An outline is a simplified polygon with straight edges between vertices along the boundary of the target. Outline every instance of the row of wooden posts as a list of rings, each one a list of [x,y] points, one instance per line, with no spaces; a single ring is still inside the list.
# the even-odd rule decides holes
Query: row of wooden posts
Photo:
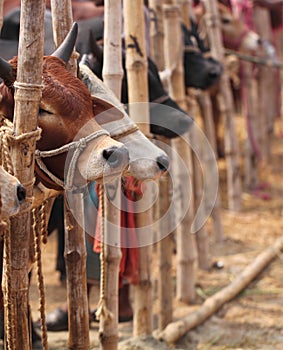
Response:
[[[14,129],[16,137],[37,130],[37,118],[41,92],[42,61],[43,51],[43,22],[45,6],[44,0],[21,0],[21,26],[17,80],[15,84],[15,102]],[[208,235],[205,226],[200,228],[195,236],[187,233],[192,224],[195,209],[201,204],[201,186],[199,172],[197,158],[187,146],[186,137],[171,141],[160,139],[176,151],[189,167],[194,183],[194,206],[188,212],[175,232],[177,253],[177,285],[176,296],[179,300],[189,303],[195,299],[195,284],[194,271],[196,255],[201,268],[209,268]],[[182,44],[180,23],[180,13],[187,25],[190,25],[189,16],[192,12],[191,1],[150,0],[148,5],[156,11],[159,31],[151,27],[151,54],[160,71],[166,68],[171,70],[169,94],[183,109],[187,109],[183,79]],[[69,337],[68,348],[73,349],[89,349],[89,332],[85,256],[85,237],[82,228],[77,224],[66,204],[65,209],[66,244],[65,251],[67,274],[67,288],[69,323]],[[29,199],[19,214],[11,219],[11,255],[14,259],[11,265],[12,282],[9,297],[13,304],[13,312],[17,319],[12,342],[7,345],[9,349],[31,349],[28,319],[28,269],[31,201]],[[148,102],[146,46],[144,32],[143,0],[123,0],[123,8],[126,48],[131,42],[131,37],[135,36],[143,55],[139,55],[135,50],[126,50],[126,63],[130,109],[130,116],[138,123],[145,134],[149,134],[149,108],[141,113],[132,102]],[[118,280],[121,252],[119,248],[105,245],[102,256],[105,269],[101,278],[101,313],[99,331],[100,347],[105,350],[115,350],[118,346]],[[220,92],[224,107],[225,149],[227,166],[228,208],[235,211],[241,210],[241,181],[239,167],[239,148],[234,125],[235,116],[228,76],[225,69],[221,79]],[[103,79],[120,100],[122,72],[121,56],[122,8],[121,1],[113,0],[105,0],[104,27],[104,54]],[[139,249],[139,283],[134,288],[134,307],[133,336],[152,335],[152,244]],[[172,239],[169,235],[157,243],[158,259],[158,287],[159,315],[158,328],[162,330],[172,322],[173,304],[173,291],[171,271],[172,263]],[[26,186],[28,199],[32,198],[34,174],[34,157],[36,138],[16,142],[12,150],[15,176]],[[51,6],[54,36],[56,47],[61,43],[72,25],[72,9],[70,0],[51,0]],[[212,55],[220,61],[224,62],[224,55],[216,0],[206,0],[205,5],[208,13],[207,20],[208,32]],[[205,134],[215,150],[215,139],[208,93],[201,92],[199,99],[203,113]],[[105,208],[104,233],[107,242],[107,235],[113,235],[107,222],[114,223],[116,228],[120,226],[120,213],[104,195]],[[164,175],[160,180],[159,216],[163,216],[169,206],[170,181]],[[216,240],[221,240],[223,236],[221,217],[221,201],[218,194],[212,215]],[[152,218],[152,209],[136,215],[137,227],[149,229]],[[70,60],[70,70],[76,75],[76,52]],[[190,187],[186,185],[182,186],[184,200],[190,197]],[[76,195],[77,207],[83,214],[82,195]],[[175,169],[175,175],[181,185],[184,177],[179,169]],[[191,141],[198,143],[197,135],[193,129],[190,133]],[[38,36],[36,43],[30,47],[24,43],[34,41],[36,32]],[[79,261],[71,258],[75,253],[80,257]],[[0,0],[0,12],[3,7],[3,0]],[[113,317],[109,317],[106,311],[110,311]],[[43,349],[49,349],[46,341]],[[117,231],[114,237],[120,237]],[[160,227],[161,232],[166,228]]]

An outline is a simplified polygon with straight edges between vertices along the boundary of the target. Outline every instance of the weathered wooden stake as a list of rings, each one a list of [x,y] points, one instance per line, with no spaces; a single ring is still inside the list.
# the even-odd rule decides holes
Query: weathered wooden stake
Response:
[[[252,64],[249,62],[242,62],[243,80],[243,94],[242,99],[245,106],[244,111],[246,115],[247,136],[245,148],[245,180],[244,180],[246,189],[254,189],[258,183],[258,165],[261,155],[261,149],[259,145],[259,129],[258,116],[259,112],[257,94],[257,89],[256,82],[253,76],[252,69]]]
[[[157,288],[159,304],[159,309],[158,314],[161,315],[158,319],[158,328],[163,329],[168,323],[172,321],[173,306],[172,302],[173,298],[172,273],[172,260],[173,248],[172,233],[170,233],[164,238],[164,232],[167,232],[171,225],[172,215],[165,216],[170,206],[172,195],[172,185],[169,174],[165,174],[160,178],[159,185],[159,192],[160,194],[157,201],[158,217],[161,219],[158,231],[159,238],[157,244],[157,261],[158,267],[157,282],[158,288]],[[164,57],[164,44],[163,21],[162,1],[156,0],[149,2],[150,7],[153,11],[153,15],[154,21],[151,22],[151,55],[157,65],[159,71],[164,70],[165,66]],[[171,143],[170,139],[157,135],[156,139],[161,142],[157,145],[165,151],[169,146],[171,150]]]
[[[5,304],[12,302],[15,326],[15,332],[13,341],[15,349],[30,350],[31,346],[28,299],[29,289],[28,275],[31,217],[31,204],[33,192],[34,172],[34,154],[36,143],[36,139],[40,136],[36,133],[37,127],[37,119],[42,90],[42,64],[44,32],[43,24],[44,12],[44,1],[32,0],[23,0],[21,3],[21,25],[19,41],[17,78],[14,84],[15,91],[14,128],[14,141],[11,146],[14,174],[26,188],[27,192],[27,199],[19,214],[11,218],[11,288],[10,293],[11,299],[5,301]]]
[[[65,214],[65,250],[64,254],[66,263],[67,279],[68,313],[68,324],[69,334],[68,345],[69,349],[85,350],[89,349],[89,318],[87,294],[86,271],[86,260],[85,233],[83,228],[83,196],[79,193],[72,196],[77,213],[81,218],[81,227],[73,215],[66,201],[64,206]],[[71,28],[73,21],[71,0],[51,0],[51,5],[54,39],[56,47],[60,45]],[[68,69],[75,75],[77,74],[77,53],[74,51],[69,61],[69,65]]]
[[[212,113],[212,109],[211,102],[210,98],[207,92],[203,91],[197,94],[197,99],[203,119],[204,123],[204,132],[208,140],[214,151],[215,156],[217,159],[216,139],[215,135],[215,131]],[[218,193],[216,201],[214,205],[213,210],[211,215],[213,220],[213,231],[215,239],[218,242],[222,241],[224,236],[223,229],[221,214],[221,202],[219,190],[218,189]],[[207,207],[211,207],[214,203],[206,203]],[[213,159],[208,159],[207,162],[216,161]]]
[[[73,206],[76,210],[76,218],[74,217],[65,200],[64,211],[65,209],[65,250],[64,255],[66,264],[67,280],[68,321],[69,336],[68,343],[68,348],[74,350],[85,350],[89,349],[89,320],[88,309],[86,273],[86,260],[85,237],[85,233],[83,229],[84,213],[82,202],[83,202],[83,194],[79,193],[72,196]],[[81,227],[77,221],[78,216],[80,220]]]
[[[188,199],[191,198],[192,202],[190,203],[189,208],[182,221],[176,229],[177,257],[177,298],[182,301],[187,302],[192,302],[195,298],[195,291],[194,287],[195,283],[194,266],[196,257],[195,242],[195,237],[190,232],[193,219],[193,202],[192,187],[188,182],[187,174],[173,161],[173,168],[174,174],[177,184],[177,188],[180,192],[180,202],[179,204],[181,208],[188,206]],[[180,11],[178,5],[174,5],[164,4],[163,8],[164,14],[164,45],[165,67],[170,70],[171,74],[169,86],[169,95],[178,103],[181,108],[186,109],[184,80],[183,79],[183,57],[182,52],[183,48],[180,23]],[[188,135],[183,135],[182,138],[174,139],[172,143],[178,156],[183,160],[192,179],[192,166],[191,151],[189,148],[189,142],[185,142]],[[178,215],[178,208],[176,208],[176,214]]]
[[[51,6],[52,19],[53,33],[55,45],[57,47],[62,43],[69,31],[73,23],[72,7],[71,0],[50,0]],[[68,70],[76,76],[77,74],[77,61],[78,55],[74,50],[68,64]]]
[[[145,134],[149,136],[149,127],[150,123],[149,116],[149,109],[147,105],[148,99],[147,62],[145,40],[143,2],[142,0],[133,1],[131,0],[124,0],[125,35],[126,51],[126,65],[128,81],[129,104],[130,115]],[[152,292],[151,269],[151,257],[152,245],[147,245],[139,249],[139,283],[135,288],[133,332],[135,337],[145,334],[151,334],[152,330]],[[152,210],[147,211],[136,214],[136,223],[140,231],[144,225],[151,231],[152,215]]]
[[[3,10],[4,0],[0,0],[0,30],[2,29],[3,21]]]
[[[229,79],[225,69],[221,77],[220,90],[223,105],[225,137],[224,136],[225,150],[225,156],[227,164],[228,201],[228,206],[230,210],[237,211],[241,210],[241,196],[242,192],[240,175],[239,154],[238,143],[234,123],[234,117],[235,119],[233,102]],[[205,17],[212,56],[221,62],[224,62],[224,54],[222,36],[220,28],[219,15],[216,0],[206,0],[204,1],[207,11]]]
[[[262,159],[264,162],[268,162],[270,158],[270,137],[273,130],[275,117],[277,117],[276,112],[277,107],[276,100],[276,86],[275,81],[277,72],[280,76],[280,71],[276,71],[272,68],[263,65],[259,65],[258,91],[259,95],[258,100],[260,113],[258,114],[257,118],[260,123],[259,130],[260,133],[259,138],[259,143],[261,151]],[[271,28],[270,14],[268,10],[258,6],[254,7],[253,19],[257,33],[259,34],[263,43],[273,45],[273,38]],[[267,58],[276,60],[276,52],[273,53],[273,57],[265,51],[261,53],[261,56]]]
[[[194,202],[195,216],[197,212],[202,218],[205,215],[206,205],[205,201],[202,201],[202,197],[205,190],[204,186],[204,182],[202,180],[203,176],[200,162],[203,162],[204,158],[203,151],[202,138],[199,137],[197,128],[193,127],[190,134],[192,144],[194,148],[194,152],[192,154],[193,177],[194,195]],[[209,245],[209,238],[207,230],[204,224],[196,230],[196,241],[198,253],[198,264],[199,268],[206,270],[210,268]],[[191,27],[191,23],[189,10],[191,7],[190,1],[184,0],[179,0],[181,6],[182,14],[182,18],[188,29],[192,28]],[[187,110],[194,115],[195,112],[192,107],[188,106]]]
[[[117,180],[105,185],[105,214],[106,218],[105,227],[105,244],[103,248],[105,251],[105,287],[101,283],[101,288],[105,288],[106,307],[112,313],[112,318],[107,320],[102,316],[100,319],[99,337],[100,341],[100,348],[104,350],[116,350],[118,347],[118,300],[119,266],[121,258],[120,239],[120,228],[121,214],[119,208],[119,203],[121,203],[121,182],[119,178]],[[122,62],[121,32],[122,22],[122,5],[121,1],[113,0],[106,0],[104,3],[104,36],[103,81],[114,93],[120,101],[122,77],[123,75]],[[111,194],[108,199],[107,193],[110,189],[111,186]]]
[[[149,6],[152,12],[152,19],[150,27],[150,48],[151,56],[157,66],[159,71],[163,71],[165,69],[164,54],[163,55],[164,49],[164,43],[163,20],[163,15],[162,6],[163,0],[149,0]]]

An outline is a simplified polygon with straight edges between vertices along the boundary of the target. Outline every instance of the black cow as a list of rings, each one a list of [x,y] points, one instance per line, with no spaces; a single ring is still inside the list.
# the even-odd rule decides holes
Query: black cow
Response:
[[[188,87],[198,88],[204,90],[209,88],[213,85],[218,82],[221,76],[223,69],[222,65],[216,60],[208,56],[209,49],[206,46],[203,41],[200,37],[197,24],[191,19],[191,27],[190,31],[183,23],[182,26],[183,39],[185,44],[184,61],[185,86]]]
[[[19,32],[20,26],[20,8],[16,8],[8,14],[3,20],[3,24],[0,36],[0,55],[3,59],[8,60],[13,57],[18,55]],[[51,14],[50,10],[45,12],[44,29],[44,34],[45,32],[44,41],[44,55],[49,55],[54,52],[55,46],[53,38],[52,23]]]

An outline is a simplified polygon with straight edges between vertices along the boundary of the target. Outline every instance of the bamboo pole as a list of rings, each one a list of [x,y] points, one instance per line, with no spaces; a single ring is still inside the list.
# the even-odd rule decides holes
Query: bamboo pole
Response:
[[[163,52],[164,50],[164,42],[163,21],[163,17],[162,6],[163,0],[149,0],[149,6],[152,12],[152,17],[150,29],[150,44],[151,56],[153,60],[157,66],[159,71],[163,71],[165,67],[164,56]]]
[[[68,33],[73,23],[72,6],[71,0],[50,0],[51,6],[53,33],[55,45],[57,48],[61,44]],[[68,70],[77,76],[77,63],[78,53],[74,50],[68,64]]]
[[[192,162],[194,177],[193,175],[194,197],[194,206],[195,216],[197,212],[201,217],[204,217],[206,208],[205,209],[206,202],[201,200],[203,195],[204,189],[204,185],[202,179],[202,171],[200,162],[204,161],[203,160],[203,147],[196,128],[194,127],[191,131],[191,141],[194,146],[194,151],[192,154]],[[204,224],[196,230],[196,241],[198,253],[198,267],[205,270],[209,270],[210,266],[209,247],[209,238],[207,230]],[[185,23],[188,28],[191,28],[191,24],[189,11],[191,3],[186,0],[179,1],[182,5],[181,9],[183,22]],[[191,110],[193,116],[195,111]]]
[[[148,99],[147,63],[144,25],[143,0],[134,1],[130,0],[124,0],[124,9],[126,53],[126,65],[128,81],[128,90],[130,115],[138,125],[143,132],[148,136],[150,123],[149,116],[149,109],[147,105]],[[145,334],[149,335],[152,331],[152,291],[151,268],[151,256],[152,246],[149,245],[139,248],[139,282],[134,289],[134,309],[133,332],[134,336],[139,336]],[[150,209],[136,214],[136,225],[138,229],[142,231],[147,225],[147,229],[152,230],[152,212]],[[144,193],[144,196],[150,196],[150,193]],[[146,192],[150,192],[149,187]]]
[[[83,198],[83,193],[78,193],[72,196],[72,206],[76,209],[76,219],[73,215],[67,204],[65,199],[65,203],[64,207],[65,213],[65,248],[64,255],[66,264],[67,280],[68,321],[69,336],[68,341],[68,349],[85,350],[89,349],[89,321],[88,308],[86,272],[86,261],[85,234],[83,228],[84,216],[84,212],[82,204]],[[78,223],[77,218],[80,218],[81,227]]]
[[[183,48],[180,23],[180,14],[178,5],[172,5],[164,4],[163,8],[164,14],[164,45],[165,67],[171,71],[171,75],[169,87],[169,95],[178,103],[181,108],[186,109],[185,94],[185,89],[183,81],[183,75],[182,48]],[[193,220],[192,215],[192,204],[190,208],[186,213],[185,217],[176,230],[177,258],[177,287],[177,298],[185,302],[192,302],[195,298],[195,291],[194,287],[195,283],[194,266],[196,255],[194,236],[190,234],[190,228]],[[177,185],[177,189],[181,191],[180,196],[180,207],[185,207],[189,198],[193,198],[192,194],[192,187],[189,185],[187,175],[180,166],[173,161],[173,169]],[[190,173],[192,179],[192,166],[191,151],[186,140],[187,135],[177,139],[174,139],[172,143],[175,148],[176,152],[184,162]],[[179,211],[176,207],[176,216]]]
[[[145,48],[144,24],[143,5],[143,1],[139,0],[135,2],[127,0],[124,3],[124,24],[126,47],[126,65],[128,81],[128,94],[130,114],[144,134],[148,135],[150,122],[149,111],[147,113],[144,103],[148,102],[149,99],[148,94],[147,72],[148,66]]]
[[[67,279],[68,323],[69,334],[68,345],[69,349],[73,349],[84,350],[89,349],[89,317],[87,293],[86,270],[86,258],[85,235],[82,223],[84,223],[83,215],[84,211],[83,204],[83,198],[82,194],[78,193],[72,196],[73,204],[77,213],[75,214],[81,217],[80,226],[69,208],[66,198],[64,202],[65,220],[65,249],[64,253],[66,265]],[[51,0],[51,7],[54,39],[56,47],[60,45],[71,28],[73,21],[71,0]],[[77,55],[74,50],[69,62],[68,70],[73,74],[77,76]]]
[[[202,177],[202,171],[200,162],[203,160],[203,154],[202,146],[200,140],[195,129],[191,134],[191,141],[194,146],[194,152],[192,156],[193,164],[193,169],[195,176],[193,176],[194,194],[194,206],[195,214],[198,210],[200,216],[204,217],[205,213],[205,201],[202,201],[202,198],[204,190],[204,185]],[[196,230],[196,240],[198,255],[198,268],[205,270],[210,270],[209,242],[209,238],[207,230],[204,224]]]
[[[208,140],[214,151],[215,157],[217,157],[216,141],[215,130],[212,113],[212,107],[210,98],[207,91],[203,91],[197,94],[197,99],[200,109],[204,123],[204,132]],[[223,227],[221,213],[221,202],[220,193],[218,189],[217,198],[213,208],[212,214],[211,214],[213,221],[213,233],[216,241],[219,242],[223,240],[224,233],[223,232]],[[214,204],[212,203],[206,203],[207,206],[210,207]],[[207,160],[209,163],[214,160],[210,158]]]
[[[273,127],[275,117],[277,117],[276,112],[276,84],[273,83],[276,78],[275,72],[279,72],[269,67],[260,65],[258,68],[259,70],[258,86],[259,90],[259,95],[258,99],[260,112],[257,117],[259,122],[259,143],[261,150],[262,159],[264,162],[268,162],[270,158],[270,138]],[[272,35],[269,11],[259,6],[254,6],[253,20],[256,30],[264,44],[269,43],[270,47],[272,44]],[[262,56],[271,59],[276,62],[278,59],[275,52],[271,57],[267,52],[262,52]]]
[[[121,0],[116,1],[110,0],[106,0],[104,4],[104,54],[103,69],[102,74],[104,83],[112,90],[119,100],[121,99],[121,87],[123,75],[122,60],[122,45],[121,41],[122,25],[122,4]]]
[[[0,31],[1,31],[3,23],[3,10],[4,0],[0,0]]]
[[[119,266],[121,258],[120,239],[120,226],[121,214],[119,209],[121,201],[121,182],[119,178],[117,180],[105,185],[105,203],[106,217],[105,232],[106,242],[104,243],[105,255],[105,282],[105,300],[107,309],[109,310],[113,317],[107,320],[103,315],[100,319],[99,332],[100,348],[104,350],[116,350],[118,347],[118,302]],[[119,100],[120,100],[123,71],[122,66],[122,47],[121,42],[122,20],[122,5],[121,1],[111,0],[106,0],[104,4],[104,35],[103,78],[104,83],[112,90]],[[109,200],[107,194],[111,186],[111,200]],[[110,240],[110,236],[115,238],[115,245]]]
[[[190,21],[191,5],[189,0],[179,0],[180,9],[183,22],[186,26],[188,28],[190,28],[191,24]]]
[[[27,350],[31,349],[30,323],[28,318],[29,312],[28,298],[29,288],[28,274],[31,218],[31,199],[33,194],[34,172],[34,154],[36,143],[36,139],[37,119],[42,90],[42,66],[44,31],[43,22],[45,5],[44,1],[32,0],[23,0],[21,3],[21,25],[19,41],[18,60],[17,78],[14,84],[15,92],[14,97],[15,101],[14,118],[14,130],[15,140],[12,145],[11,152],[13,162],[14,174],[25,187],[27,191],[27,200],[22,206],[19,214],[11,218],[11,243],[10,252],[11,254],[10,299],[5,301],[5,306],[12,302],[12,313],[15,317],[11,320],[14,325],[13,343],[12,350],[19,349]]]
[[[164,232],[167,232],[171,224],[172,217],[167,215],[166,214],[170,206],[170,203],[172,199],[172,184],[169,174],[165,174],[160,178],[159,185],[159,192],[160,194],[156,203],[157,207],[158,217],[163,219],[159,221],[158,233],[159,237],[157,244],[157,263],[158,267],[157,282],[157,298],[159,301],[159,310],[158,314],[161,315],[158,319],[158,328],[163,329],[166,325],[172,321],[173,303],[172,305],[173,296],[172,273],[172,263],[173,245],[172,236],[174,232],[170,233],[164,237]],[[155,1],[150,1],[150,6],[154,14],[154,20],[151,24],[151,54],[159,70],[165,70],[164,53],[163,15],[162,6],[162,1]],[[171,140],[158,135],[156,137],[159,147],[168,152],[168,148],[171,148]],[[169,157],[172,161],[172,155]]]
[[[259,161],[261,157],[261,153],[259,143],[259,127],[258,118],[259,112],[257,94],[257,87],[255,83],[252,72],[252,67],[250,62],[242,62],[243,80],[243,94],[242,98],[244,105],[244,109],[246,116],[247,132],[247,136],[245,148],[245,178],[244,180],[246,189],[254,189],[258,183],[258,167]]]
[[[171,216],[166,214],[170,206],[172,195],[172,186],[169,174],[165,174],[160,178],[159,185],[159,219],[160,217],[159,226],[159,239],[157,243],[157,255],[158,259],[157,263],[158,269],[158,275],[157,279],[158,287],[159,315],[158,320],[158,328],[163,329],[166,325],[172,321],[173,307],[173,294],[172,271],[172,259],[173,249],[172,232],[164,237],[164,232],[167,232],[171,225],[170,219],[172,220]],[[161,141],[161,145],[167,145],[169,148],[171,144],[170,140],[160,136],[157,140]],[[161,148],[166,150],[166,146]],[[172,159],[171,155],[170,159]]]
[[[157,334],[157,338],[164,340],[169,343],[174,343],[186,333],[204,322],[208,318],[221,308],[225,303],[231,300],[240,293],[243,289],[247,287],[250,282],[275,258],[276,258],[283,248],[283,237],[281,237],[276,240],[274,244],[269,247],[257,256],[254,261],[245,268],[240,275],[239,275],[226,287],[206,300],[199,309],[193,312],[184,318],[169,325],[161,333]]]
[[[242,191],[241,186],[238,143],[234,123],[234,111],[232,95],[228,76],[225,70],[222,74],[220,85],[220,92],[224,109],[223,111],[224,115],[224,123],[225,135],[224,139],[225,147],[225,157],[227,164],[228,201],[228,206],[230,210],[237,211],[241,210],[241,195]],[[221,62],[224,62],[224,53],[221,34],[218,9],[216,0],[204,0],[207,12],[205,16],[212,56]]]

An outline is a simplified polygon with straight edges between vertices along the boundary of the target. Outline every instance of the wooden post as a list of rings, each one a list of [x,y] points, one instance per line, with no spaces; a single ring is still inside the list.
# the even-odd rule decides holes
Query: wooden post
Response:
[[[163,8],[164,14],[164,45],[165,67],[171,71],[171,77],[169,87],[169,95],[178,103],[181,108],[186,109],[185,94],[185,89],[183,77],[182,46],[183,48],[180,21],[180,14],[179,7],[175,5],[164,4]],[[177,298],[185,302],[192,302],[195,298],[195,291],[194,287],[195,283],[194,266],[196,256],[195,241],[195,237],[189,233],[192,223],[193,207],[192,202],[182,222],[176,229],[177,257]],[[193,198],[192,193],[192,187],[188,182],[187,174],[183,172],[181,168],[173,160],[173,169],[177,183],[177,188],[180,192],[180,201],[179,205],[183,207],[187,205],[188,198]],[[183,135],[182,138],[174,139],[172,143],[176,152],[186,165],[192,177],[192,166],[191,151],[189,148],[189,144],[186,140],[187,135]]]
[[[259,122],[259,144],[261,151],[262,159],[264,162],[268,162],[270,158],[270,137],[273,130],[275,117],[277,117],[276,112],[276,85],[275,81],[277,72],[280,76],[280,71],[275,70],[273,68],[262,65],[258,65],[259,73],[258,83],[259,95],[258,100],[260,113],[257,116],[257,122]],[[258,6],[254,7],[253,19],[256,30],[264,44],[269,43],[270,47],[273,45],[273,40],[271,28],[270,14],[268,10]],[[265,51],[261,53],[262,57],[276,60],[276,52],[273,53],[273,57]]]
[[[52,19],[53,33],[55,45],[57,47],[62,43],[70,29],[73,23],[72,6],[71,0],[50,0],[51,6]],[[78,54],[74,50],[68,64],[68,70],[76,76],[77,74],[77,62]]]
[[[104,45],[103,76],[103,80],[105,84],[112,90],[120,101],[121,95],[121,87],[123,75],[122,60],[122,45],[121,41],[122,25],[122,4],[121,0],[116,1],[112,0],[106,0],[104,4]]]
[[[2,29],[3,21],[3,10],[4,0],[0,0],[0,30]]]
[[[18,349],[28,350],[31,349],[31,338],[30,333],[28,296],[29,292],[29,286],[28,275],[31,217],[31,202],[33,193],[34,171],[34,156],[36,141],[37,119],[42,90],[42,66],[44,31],[43,25],[44,11],[44,1],[32,0],[23,0],[21,3],[21,27],[19,40],[18,61],[17,78],[14,84],[15,91],[14,128],[15,139],[11,146],[14,174],[26,188],[27,192],[27,200],[23,205],[19,214],[11,218],[11,252],[10,300],[5,300],[5,307],[9,303],[13,303],[12,307],[13,311],[15,326],[13,337],[13,350]]]
[[[227,164],[228,201],[228,206],[230,210],[237,211],[241,210],[241,195],[242,191],[241,186],[238,143],[234,123],[234,109],[232,96],[229,79],[225,70],[225,68],[221,78],[220,87],[220,92],[224,109],[224,123],[225,135],[224,139],[225,147],[225,156]],[[224,54],[222,37],[220,28],[218,8],[217,7],[217,0],[204,0],[207,12],[205,17],[212,56],[216,59],[223,63],[224,61]]]
[[[76,209],[76,217],[74,217],[65,200],[64,211],[65,209],[65,251],[64,253],[66,265],[67,279],[68,320],[69,337],[68,342],[68,348],[74,350],[89,350],[89,320],[88,309],[86,273],[86,260],[85,237],[85,233],[83,229],[84,218],[83,201],[83,194],[78,193],[73,195],[72,196],[72,207]],[[75,218],[81,218],[80,220],[81,227]]]
[[[189,0],[179,0],[181,15],[183,22],[186,26],[188,28],[190,28],[190,17],[191,5]]]
[[[212,107],[210,98],[207,91],[201,91],[197,96],[198,105],[199,105],[204,124],[204,132],[208,140],[214,151],[215,156],[217,159],[216,139],[215,135],[215,131],[212,113]],[[219,190],[218,191],[217,198],[213,208],[212,214],[213,224],[213,231],[215,239],[218,242],[222,241],[224,236],[223,229],[221,214],[221,202]],[[205,203],[210,207],[214,204],[212,203]],[[208,162],[213,161],[213,162],[216,160],[209,159]]]
[[[121,214],[119,208],[119,203],[121,203],[121,182],[119,178],[117,180],[105,185],[105,214],[106,218],[105,229],[105,242],[103,248],[105,252],[105,287],[101,283],[101,288],[105,288],[104,294],[107,308],[111,313],[113,317],[109,319],[105,319],[101,314],[99,332],[100,348],[104,350],[116,350],[118,347],[118,302],[119,266],[121,258],[120,239],[120,228]],[[104,4],[104,44],[103,81],[114,93],[120,101],[123,71],[122,66],[122,49],[121,38],[122,16],[122,5],[121,1],[113,0],[106,0]],[[106,196],[111,186],[111,200]],[[112,241],[115,236],[115,243]]]
[[[151,56],[153,60],[157,66],[159,71],[163,71],[165,67],[164,56],[163,51],[164,53],[164,42],[163,21],[163,17],[162,6],[163,0],[149,0],[149,6],[152,12],[151,18],[150,33],[150,46]]]
[[[158,218],[162,218],[159,222],[158,234],[159,238],[157,244],[157,258],[158,270],[157,279],[159,307],[158,329],[163,329],[166,325],[172,321],[173,306],[172,263],[173,246],[172,233],[164,237],[164,232],[167,232],[171,225],[172,215],[166,216],[166,213],[169,209],[172,197],[172,183],[169,174],[165,174],[160,178],[159,185],[159,192],[160,194],[157,201]],[[151,55],[158,67],[159,71],[164,70],[165,66],[164,57],[164,44],[163,21],[162,1],[158,1],[154,0],[149,2],[151,10],[153,11],[151,26]],[[171,140],[156,134],[156,139],[161,142],[158,143],[159,147],[166,151],[166,148],[171,147]],[[172,154],[170,158],[172,160]]]
[[[198,138],[198,130],[195,126],[191,131],[191,142],[194,147],[194,151],[192,154],[193,177],[194,195],[194,209],[195,215],[205,216],[206,205],[205,201],[202,201],[203,192],[205,191],[204,186],[204,181],[202,181],[203,176],[200,162],[203,162],[204,159],[203,154],[203,146],[201,142],[202,138]],[[206,270],[210,268],[209,245],[209,238],[207,230],[204,224],[201,227],[197,228],[196,235],[196,241],[198,253],[198,264],[199,268]],[[181,5],[182,17],[183,22],[184,22],[189,30],[191,28],[191,24],[189,11],[190,7],[190,1],[184,0],[179,0]],[[194,115],[192,106],[190,112]],[[189,106],[186,108],[189,109]]]
[[[83,217],[84,210],[83,207],[83,195],[78,193],[72,196],[73,203],[72,204],[76,209],[77,213],[81,218],[80,226],[71,211],[65,198],[64,204],[65,216],[65,251],[64,253],[66,265],[67,278],[68,324],[69,334],[68,345],[69,349],[85,350],[89,349],[89,316],[87,294],[86,271],[86,258],[85,235],[82,223],[84,222]],[[54,39],[56,47],[60,45],[71,28],[73,21],[71,0],[51,0],[51,5]],[[69,71],[76,76],[77,72],[77,55],[74,51],[69,62]]]
[[[259,144],[259,127],[258,116],[260,111],[258,107],[259,102],[257,98],[257,88],[255,80],[253,77],[252,68],[252,64],[249,62],[242,62],[243,80],[243,94],[242,98],[244,105],[244,113],[246,114],[247,136],[245,148],[245,188],[251,190],[255,188],[258,183],[258,165],[261,155],[261,150]]]
[[[126,52],[126,65],[128,81],[128,90],[130,115],[138,125],[143,132],[148,136],[150,123],[149,116],[149,109],[146,105],[148,100],[147,62],[144,29],[144,23],[143,0],[134,1],[130,0],[124,0],[124,7],[125,32]],[[151,334],[152,330],[152,292],[151,269],[151,256],[152,246],[149,245],[139,248],[139,282],[135,289],[133,330],[134,336],[147,335]],[[136,226],[141,230],[147,226],[147,230],[151,229],[152,217],[152,212],[150,209],[136,214]],[[145,193],[144,196],[149,196],[149,193]]]

